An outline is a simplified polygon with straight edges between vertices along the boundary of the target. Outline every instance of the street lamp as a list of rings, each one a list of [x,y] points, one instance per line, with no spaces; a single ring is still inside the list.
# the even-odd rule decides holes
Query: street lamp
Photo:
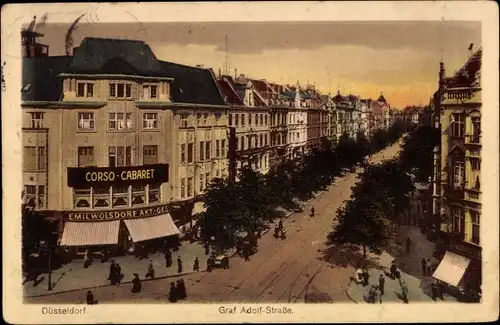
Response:
[[[48,254],[48,291],[51,291],[52,289],[51,273],[52,273],[51,267],[51,263],[52,247],[49,243],[45,241],[41,241],[40,243],[42,247],[44,247],[45,250]]]

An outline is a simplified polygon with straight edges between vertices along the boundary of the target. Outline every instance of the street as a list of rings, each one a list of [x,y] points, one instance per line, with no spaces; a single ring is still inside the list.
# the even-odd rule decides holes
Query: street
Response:
[[[275,239],[272,231],[265,233],[260,240],[258,252],[247,261],[237,256],[230,259],[230,270],[216,269],[212,272],[204,272],[192,273],[183,277],[186,283],[188,297],[185,303],[214,302],[279,302],[283,303],[306,302],[352,302],[345,293],[355,270],[351,263],[351,257],[329,248],[325,243],[327,234],[331,232],[333,219],[336,211],[349,197],[351,187],[355,184],[356,173],[349,173],[334,182],[329,188],[307,204],[302,213],[295,213],[283,221],[288,236],[285,240]],[[142,293],[131,294],[131,283],[123,284],[119,287],[107,286],[92,289],[99,303],[134,302],[138,303],[155,301],[167,302],[168,289],[171,282],[177,278],[165,278],[149,281],[143,281]],[[78,290],[37,297],[25,298],[27,303],[60,303],[65,302],[84,303],[87,289]],[[371,162],[376,163],[394,156],[399,152],[399,144],[395,144],[372,157]],[[315,217],[309,217],[309,211],[313,205],[316,211]],[[205,261],[201,260],[203,270]]]

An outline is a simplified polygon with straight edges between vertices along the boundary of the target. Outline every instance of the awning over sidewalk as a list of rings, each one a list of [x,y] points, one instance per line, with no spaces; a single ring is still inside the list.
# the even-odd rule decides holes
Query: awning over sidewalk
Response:
[[[158,216],[138,219],[134,219],[124,220],[125,223],[134,242],[139,242],[147,240],[180,234],[180,231],[174,223],[169,213]]]
[[[102,221],[98,222],[65,222],[64,228],[60,244],[62,246],[81,246],[104,245],[118,244],[119,226],[121,221]]]
[[[470,259],[451,252],[447,251],[444,257],[437,268],[433,275],[434,278],[438,280],[446,283],[455,287],[457,287],[465,272],[470,262]]]

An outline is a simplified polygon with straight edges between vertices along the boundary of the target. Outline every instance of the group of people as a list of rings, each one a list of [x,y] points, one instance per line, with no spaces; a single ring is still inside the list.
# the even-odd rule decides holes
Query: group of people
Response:
[[[167,268],[172,266],[173,262],[172,257],[172,251],[171,253],[170,249],[166,249],[165,256],[164,255],[165,259],[166,266]],[[182,273],[183,269],[183,264],[182,260],[180,256],[178,256],[177,259],[177,273]]]
[[[385,286],[385,278],[383,274],[380,274],[378,281],[378,285],[373,284],[370,289],[368,296],[371,303],[378,303],[376,302],[382,303],[382,298],[384,294]],[[365,278],[368,279],[368,276]],[[366,281],[366,285],[368,284]]]
[[[187,296],[186,287],[183,279],[180,279],[175,282],[177,283],[171,282],[170,285],[169,296],[168,298],[170,302],[176,302],[183,299],[187,298]]]
[[[111,283],[113,285],[119,285],[124,276],[121,270],[121,266],[113,260],[111,260],[111,262],[108,279]]]

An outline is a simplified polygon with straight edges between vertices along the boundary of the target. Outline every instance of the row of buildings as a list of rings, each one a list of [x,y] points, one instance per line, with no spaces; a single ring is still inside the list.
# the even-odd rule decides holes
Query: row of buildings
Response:
[[[471,44],[470,57],[460,70],[451,76],[446,76],[445,63],[440,63],[439,80],[439,88],[432,99],[433,117],[433,125],[441,132],[441,141],[434,151],[434,169],[432,183],[432,216],[437,226],[437,255],[441,262],[434,274],[435,278],[465,292],[481,293],[482,270],[481,227],[484,223],[481,200],[481,162],[482,158],[481,113],[482,108],[481,85],[482,48],[473,53]]]
[[[363,100],[355,96],[323,95],[312,86],[280,85],[239,75],[217,75],[210,69],[182,65],[157,59],[149,46],[141,41],[94,38],[85,38],[70,56],[49,56],[48,46],[38,43],[39,33],[26,29],[22,33],[23,50],[22,121],[24,202],[60,223],[60,245],[73,247],[77,255],[89,246],[99,249],[110,246],[132,251],[135,243],[178,234],[193,226],[193,216],[203,210],[202,198],[207,185],[215,177],[234,177],[237,168],[247,164],[264,173],[285,160],[295,158],[320,144],[324,139],[335,140],[346,132],[354,139],[359,131],[368,135],[378,128],[388,128],[391,123],[391,107],[382,95],[377,101]]]

